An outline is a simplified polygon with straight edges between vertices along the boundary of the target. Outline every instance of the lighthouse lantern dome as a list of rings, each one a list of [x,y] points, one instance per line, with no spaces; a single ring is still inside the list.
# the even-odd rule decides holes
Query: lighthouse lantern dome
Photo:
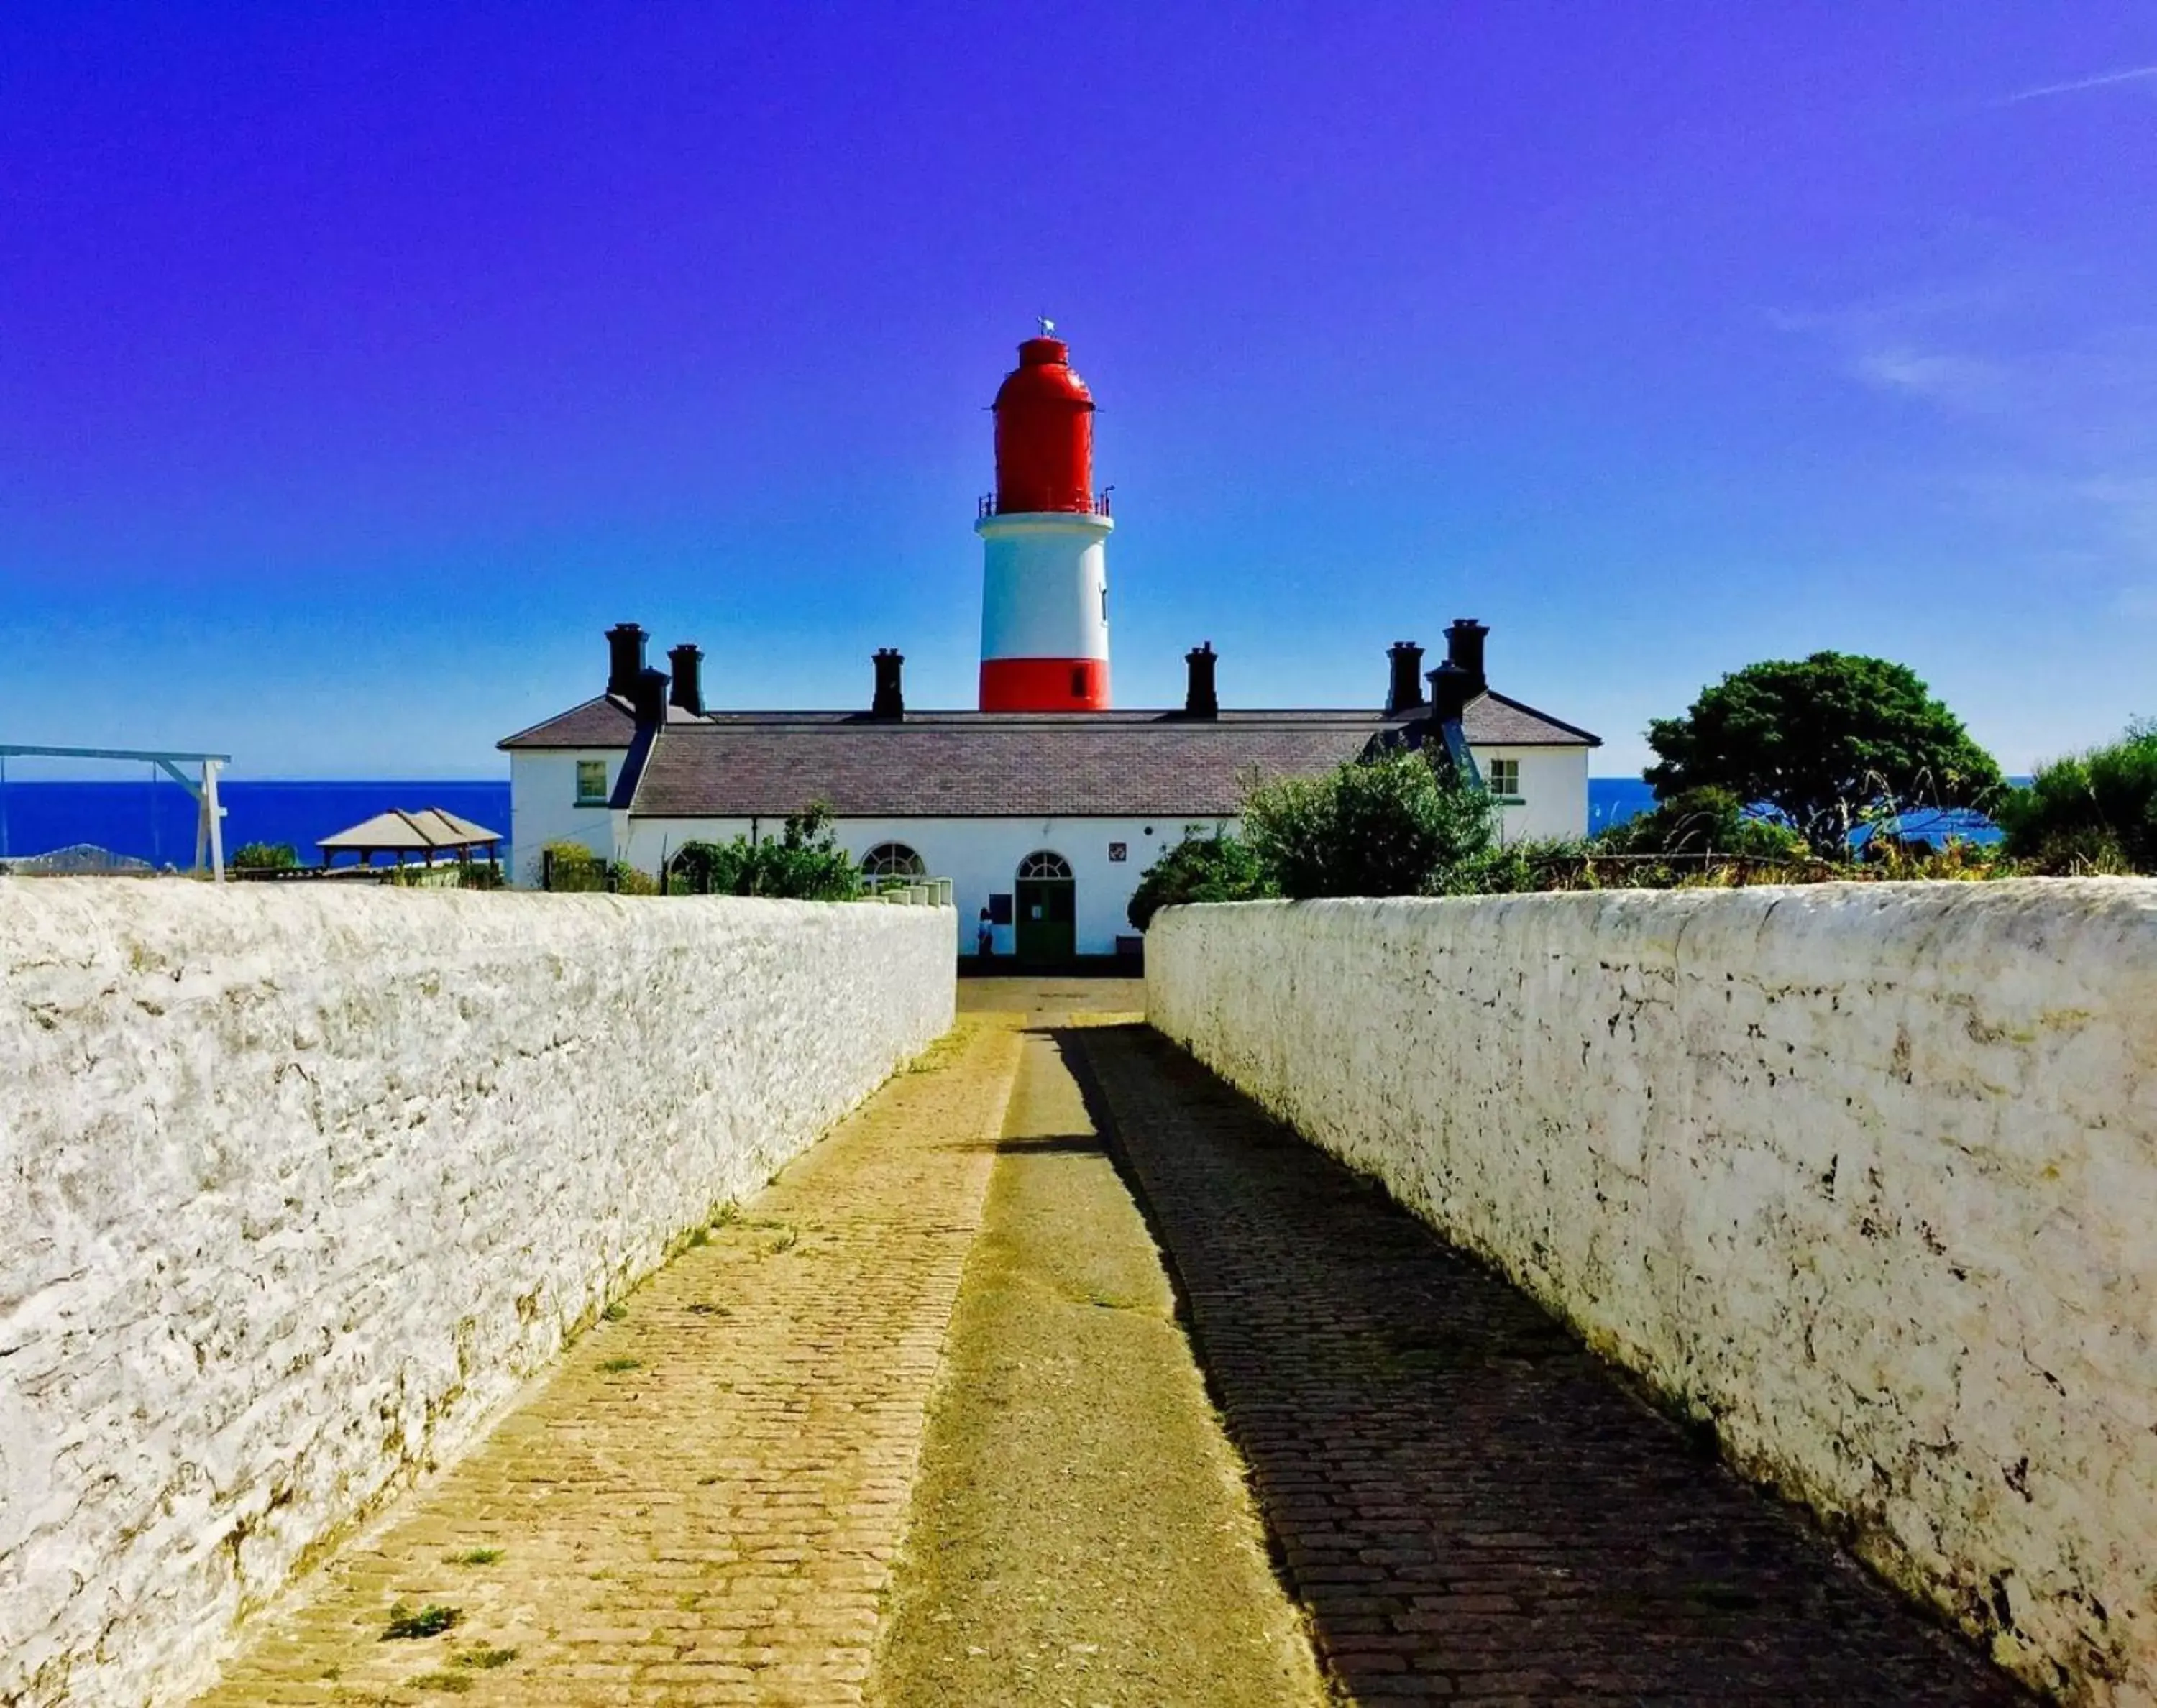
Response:
[[[1085,384],[1069,366],[1068,346],[1060,339],[1044,335],[1027,339],[1019,346],[1020,366],[1006,378],[994,402],[997,513],[1090,512],[1094,507],[1091,463],[1091,416],[1095,406]]]

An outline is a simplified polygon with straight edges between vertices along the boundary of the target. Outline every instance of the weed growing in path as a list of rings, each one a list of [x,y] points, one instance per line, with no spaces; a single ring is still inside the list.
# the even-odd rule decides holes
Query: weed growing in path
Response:
[[[620,1373],[635,1370],[641,1367],[641,1361],[635,1358],[626,1357],[619,1357],[603,1361],[599,1367],[604,1371],[610,1373]]]
[[[453,1628],[463,1617],[461,1608],[430,1603],[415,1610],[400,1599],[391,1607],[382,1640],[423,1639],[440,1634]]]
[[[472,1567],[491,1565],[502,1558],[505,1551],[498,1546],[479,1546],[446,1556],[446,1562],[454,1565]]]

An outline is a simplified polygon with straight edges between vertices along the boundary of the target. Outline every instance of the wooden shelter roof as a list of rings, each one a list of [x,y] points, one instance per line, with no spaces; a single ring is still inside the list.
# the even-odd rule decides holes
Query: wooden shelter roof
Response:
[[[326,851],[430,852],[489,846],[503,841],[502,836],[440,808],[426,808],[411,811],[392,809],[347,830],[318,840],[317,846]]]

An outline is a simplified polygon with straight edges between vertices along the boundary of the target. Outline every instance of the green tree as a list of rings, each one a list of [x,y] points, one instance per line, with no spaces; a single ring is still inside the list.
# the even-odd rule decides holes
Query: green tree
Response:
[[[754,841],[741,835],[723,844],[704,841],[685,844],[668,862],[669,889],[677,893],[704,893],[824,901],[851,901],[861,894],[863,882],[857,863],[837,843],[828,809],[821,803],[785,820],[780,836]]]
[[[1127,918],[1135,930],[1145,932],[1154,914],[1163,906],[1257,899],[1271,893],[1263,866],[1250,846],[1235,836],[1218,833],[1204,838],[1190,837],[1166,851],[1142,875],[1127,906]]]
[[[1445,893],[1471,887],[1473,867],[1495,842],[1499,809],[1483,787],[1460,776],[1441,756],[1435,764],[1421,752],[1399,751],[1351,762],[1321,777],[1278,779],[1248,787],[1243,805],[1243,831],[1270,885],[1291,898]]]
[[[1800,661],[1771,661],[1747,666],[1705,690],[1683,717],[1651,721],[1646,738],[1660,759],[1644,774],[1661,801],[1702,787],[1726,790],[1752,808],[1772,807],[1823,856],[1845,856],[1852,829],[1885,806],[1985,807],[2002,787],[1998,766],[1908,667],[1876,658],[1823,651]]]
[[[2041,766],[2028,789],[2007,790],[1993,810],[2005,832],[2007,854],[2049,870],[2068,872],[2127,871],[2157,874],[2157,720],[2144,720],[2132,725],[2118,741]]]
[[[289,870],[296,868],[300,864],[296,847],[289,843],[271,843],[255,841],[242,845],[231,856],[229,865],[237,870]]]

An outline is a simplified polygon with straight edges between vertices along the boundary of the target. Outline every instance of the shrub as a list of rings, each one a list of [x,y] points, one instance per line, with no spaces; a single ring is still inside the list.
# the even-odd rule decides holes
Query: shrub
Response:
[[[780,836],[754,842],[741,835],[725,843],[699,841],[685,844],[667,862],[669,893],[733,895],[826,901],[852,901],[862,893],[862,877],[856,861],[836,841],[828,809],[820,805],[785,820]]]
[[[239,870],[291,870],[297,867],[300,863],[296,850],[292,844],[255,841],[244,844],[234,852],[228,862],[230,867]]]
[[[1419,751],[1398,751],[1348,763],[1323,777],[1278,779],[1248,787],[1243,806],[1244,832],[1269,885],[1291,898],[1434,894],[1458,890],[1495,842],[1498,809],[1487,793],[1441,759],[1435,765]]]
[[[601,891],[607,887],[607,863],[583,843],[573,841],[558,841],[547,844],[542,862],[547,887],[550,891],[564,892]]]
[[[1659,802],[1655,807],[1612,826],[1593,839],[1593,851],[1604,854],[1701,857],[1720,854],[1759,860],[1803,859],[1809,852],[1805,839],[1786,826],[1748,815],[1738,796],[1724,789],[1704,787],[1686,790]]]
[[[1127,907],[1127,918],[1135,931],[1145,932],[1154,914],[1162,907],[1190,903],[1255,899],[1272,893],[1264,868],[1252,847],[1236,836],[1217,833],[1206,838],[1191,837],[1167,851],[1141,876]]]
[[[2118,741],[2041,766],[2027,790],[2007,790],[1995,806],[1995,816],[2006,832],[2007,853],[2044,872],[2079,874],[2135,872],[2157,874],[2157,720],[2134,723]]]

